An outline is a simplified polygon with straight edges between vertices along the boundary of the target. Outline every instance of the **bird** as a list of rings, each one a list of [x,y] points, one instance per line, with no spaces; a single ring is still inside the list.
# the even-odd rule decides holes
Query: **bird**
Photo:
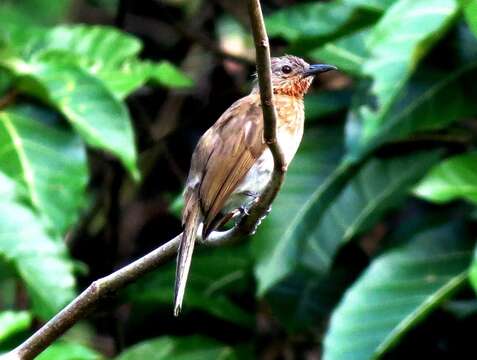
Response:
[[[270,180],[273,170],[273,157],[264,139],[264,128],[259,87],[257,81],[249,94],[233,103],[201,137],[192,155],[190,169],[184,191],[184,206],[182,214],[183,231],[178,250],[176,269],[174,304],[174,315],[178,317],[182,306],[195,243],[198,236],[205,240],[212,231],[216,230],[232,219],[247,214],[248,209],[256,203]],[[277,115],[277,140],[282,150],[286,167],[292,160],[302,139],[304,126],[304,98],[316,74],[338,69],[334,66],[326,64],[309,64],[301,58],[290,55],[271,58],[271,82],[274,95],[273,100]]]

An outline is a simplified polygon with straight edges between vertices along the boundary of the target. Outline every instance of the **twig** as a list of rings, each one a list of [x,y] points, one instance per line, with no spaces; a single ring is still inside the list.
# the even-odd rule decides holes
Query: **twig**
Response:
[[[6,355],[6,359],[28,360],[33,358],[45,349],[77,322],[91,312],[101,299],[115,292],[155,269],[176,254],[181,234],[157,249],[128,265],[107,276],[95,281],[74,300],[29,338],[15,349]],[[244,217],[238,225],[228,231],[212,233],[205,243],[209,245],[218,246],[235,241],[245,235],[249,235],[254,230],[268,210],[283,182],[286,169],[282,152],[276,140],[276,114],[273,102],[273,94],[271,82],[271,67],[269,46],[259,0],[249,0],[249,11],[256,48],[257,69],[264,120],[264,137],[273,155],[274,161],[274,170],[272,179],[260,199],[259,203],[252,207],[249,216]]]

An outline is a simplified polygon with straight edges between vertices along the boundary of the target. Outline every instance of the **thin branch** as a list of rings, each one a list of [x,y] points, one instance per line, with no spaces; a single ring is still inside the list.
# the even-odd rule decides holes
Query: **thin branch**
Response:
[[[181,238],[181,234],[157,249],[128,265],[107,276],[95,281],[74,300],[23,343],[7,355],[8,360],[27,360],[32,359],[39,354],[77,322],[92,312],[101,299],[118,291],[139,278],[152,271],[175,255]],[[273,155],[274,161],[274,168],[272,179],[260,198],[260,202],[253,206],[248,216],[242,218],[239,224],[230,230],[222,232],[213,232],[204,243],[208,245],[217,246],[234,242],[253,232],[269,209],[283,182],[286,169],[283,154],[276,139],[276,131],[277,117],[273,102],[273,94],[271,80],[271,74],[270,51],[259,0],[249,0],[249,11],[256,49],[257,69],[264,120],[264,137]]]

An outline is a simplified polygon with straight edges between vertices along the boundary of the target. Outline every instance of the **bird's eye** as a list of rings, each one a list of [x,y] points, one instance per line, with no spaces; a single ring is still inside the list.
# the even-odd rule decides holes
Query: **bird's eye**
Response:
[[[283,73],[287,74],[291,72],[292,70],[292,68],[290,66],[286,65],[284,65],[281,70],[282,70]]]

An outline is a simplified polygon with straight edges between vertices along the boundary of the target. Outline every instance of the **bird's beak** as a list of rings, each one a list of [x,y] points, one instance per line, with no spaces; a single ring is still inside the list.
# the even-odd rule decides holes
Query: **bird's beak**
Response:
[[[313,76],[319,73],[322,73],[333,70],[337,70],[337,67],[332,65],[324,64],[311,64],[308,69],[304,71],[303,76],[304,77]]]

